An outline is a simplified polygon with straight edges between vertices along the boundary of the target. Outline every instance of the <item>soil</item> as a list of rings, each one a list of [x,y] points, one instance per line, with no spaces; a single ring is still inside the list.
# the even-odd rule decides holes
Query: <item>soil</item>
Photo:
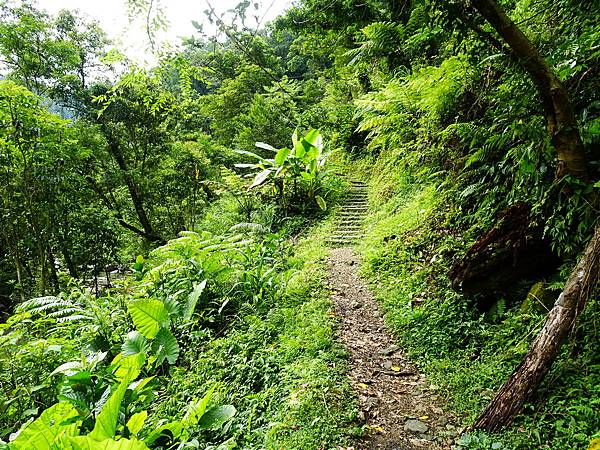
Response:
[[[383,316],[376,301],[365,283],[358,275],[359,260],[350,247],[332,248],[328,261],[329,281],[337,315],[339,319],[338,336],[348,351],[350,364],[349,374],[350,382],[357,395],[360,419],[366,424],[367,433],[351,447],[345,449],[430,450],[449,449],[460,431],[455,424],[457,420],[444,410],[444,401],[437,391],[407,358],[385,326]]]

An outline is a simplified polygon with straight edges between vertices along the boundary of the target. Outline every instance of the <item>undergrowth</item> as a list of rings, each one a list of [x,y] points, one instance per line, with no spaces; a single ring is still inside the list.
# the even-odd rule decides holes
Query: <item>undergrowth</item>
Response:
[[[189,398],[200,394],[207,384],[215,383],[219,385],[220,401],[235,405],[238,412],[229,428],[216,436],[207,436],[207,443],[220,441],[225,435],[240,448],[295,449],[332,448],[360,430],[355,422],[357,411],[344,373],[346,365],[344,351],[334,339],[332,328],[331,304],[323,284],[326,250],[324,239],[331,227],[331,221],[327,221],[298,244],[291,264],[297,272],[288,285],[284,298],[276,304],[241,317],[231,332],[212,341],[197,353],[190,366],[172,369],[166,390],[162,395],[166,401],[158,404],[156,411],[158,417],[175,416]]]

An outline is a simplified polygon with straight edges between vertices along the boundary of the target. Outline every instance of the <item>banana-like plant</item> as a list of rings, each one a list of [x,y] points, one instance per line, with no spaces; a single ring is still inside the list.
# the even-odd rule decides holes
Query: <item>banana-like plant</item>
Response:
[[[280,198],[284,200],[286,190],[291,188],[294,197],[298,197],[300,181],[305,182],[308,197],[317,203],[321,209],[326,210],[326,203],[322,195],[323,181],[331,173],[323,169],[329,153],[323,151],[323,140],[319,130],[311,129],[303,137],[299,138],[297,130],[292,134],[292,147],[277,149],[266,143],[257,142],[256,147],[274,153],[274,158],[266,158],[253,152],[242,150],[237,151],[240,155],[245,155],[257,160],[257,163],[248,163],[236,164],[236,167],[244,169],[252,169],[256,172],[248,175],[254,179],[248,189],[253,189],[268,183],[273,184]]]

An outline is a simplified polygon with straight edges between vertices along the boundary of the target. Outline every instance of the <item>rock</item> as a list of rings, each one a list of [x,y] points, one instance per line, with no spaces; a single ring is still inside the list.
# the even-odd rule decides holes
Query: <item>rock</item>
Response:
[[[392,345],[382,350],[381,351],[380,353],[385,356],[388,356],[394,353],[399,350],[399,346],[395,345]]]
[[[384,360],[383,367],[388,370],[392,368],[393,363],[392,361],[386,360],[385,362]]]
[[[408,431],[415,433],[426,433],[429,429],[428,425],[427,425],[419,420],[415,419],[410,419],[405,423],[404,428],[407,432]]]

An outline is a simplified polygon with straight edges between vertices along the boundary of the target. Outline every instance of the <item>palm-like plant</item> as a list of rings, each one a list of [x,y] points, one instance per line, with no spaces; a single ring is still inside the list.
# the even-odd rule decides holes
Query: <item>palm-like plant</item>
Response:
[[[255,170],[249,176],[254,178],[248,189],[253,189],[268,183],[273,184],[280,198],[284,201],[286,188],[291,187],[294,197],[298,197],[299,189],[299,181],[305,181],[307,188],[307,194],[310,199],[317,202],[321,209],[326,210],[326,203],[322,195],[323,181],[331,173],[323,168],[330,152],[324,152],[322,136],[318,130],[312,129],[299,139],[297,129],[292,136],[292,148],[277,149],[268,144],[257,142],[256,147],[275,153],[273,158],[266,158],[250,151],[238,150],[239,154],[246,155],[256,159],[256,163],[235,164],[239,168]]]

